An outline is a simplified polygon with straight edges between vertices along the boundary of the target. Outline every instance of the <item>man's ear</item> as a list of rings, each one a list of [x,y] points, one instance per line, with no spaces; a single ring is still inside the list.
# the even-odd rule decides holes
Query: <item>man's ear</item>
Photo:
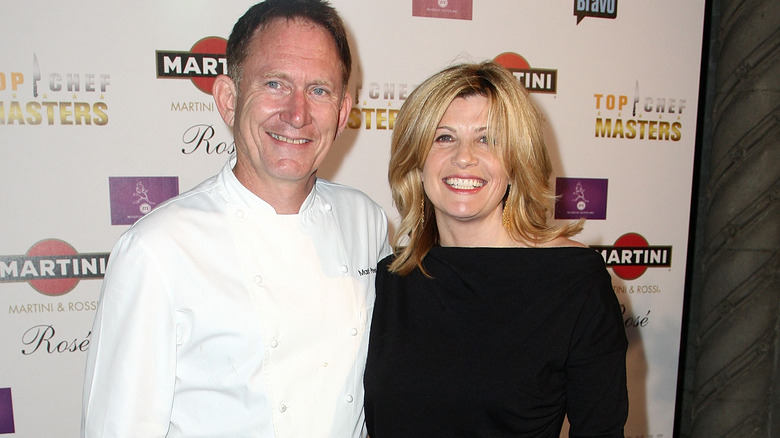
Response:
[[[345,94],[342,100],[341,107],[339,113],[339,120],[338,124],[337,137],[346,127],[347,123],[350,113],[352,106],[352,98],[349,92],[345,92]]]
[[[225,123],[232,128],[234,123],[235,115],[235,108],[237,97],[237,89],[233,81],[229,76],[224,75],[220,75],[216,77],[213,85],[212,94],[220,114]]]

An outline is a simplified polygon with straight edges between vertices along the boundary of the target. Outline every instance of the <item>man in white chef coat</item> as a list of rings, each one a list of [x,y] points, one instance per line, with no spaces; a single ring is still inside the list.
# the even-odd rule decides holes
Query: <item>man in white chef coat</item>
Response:
[[[316,178],[316,170],[346,123],[352,100],[346,89],[352,63],[344,28],[335,10],[323,0],[268,0],[253,7],[236,23],[227,45],[228,76],[218,76],[212,92],[222,118],[234,131],[236,152],[219,174],[158,207],[123,234],[112,251],[92,332],[83,397],[82,437],[365,437],[362,380],[373,301],[376,262],[391,252],[387,240],[387,220],[381,208],[360,191]]]

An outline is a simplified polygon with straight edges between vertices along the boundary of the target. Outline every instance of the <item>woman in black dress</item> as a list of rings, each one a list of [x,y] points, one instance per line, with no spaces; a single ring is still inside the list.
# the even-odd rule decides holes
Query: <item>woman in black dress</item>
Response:
[[[622,437],[628,410],[625,359],[627,343],[618,302],[600,254],[569,238],[581,230],[582,222],[550,226],[547,217],[555,197],[550,188],[551,164],[542,139],[541,120],[526,92],[509,71],[493,62],[452,66],[426,80],[406,100],[395,121],[388,178],[401,219],[394,254],[378,265],[375,303],[365,377],[365,406],[368,429],[371,438],[456,437],[559,437],[564,417],[568,416],[571,437]]]

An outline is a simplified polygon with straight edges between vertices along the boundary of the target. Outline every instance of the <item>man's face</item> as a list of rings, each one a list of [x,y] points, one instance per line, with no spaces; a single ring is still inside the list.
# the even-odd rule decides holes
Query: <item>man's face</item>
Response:
[[[325,29],[306,21],[278,19],[253,37],[249,54],[244,62],[232,124],[237,148],[237,161],[234,171],[241,182],[249,188],[285,185],[310,189],[314,182],[314,175],[340,131],[344,129],[351,106],[350,96],[342,96],[343,85],[339,59],[333,39]]]

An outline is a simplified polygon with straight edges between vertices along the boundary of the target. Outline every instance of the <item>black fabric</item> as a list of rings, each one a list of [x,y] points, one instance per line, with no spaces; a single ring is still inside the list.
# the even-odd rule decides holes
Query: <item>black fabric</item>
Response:
[[[385,258],[378,266],[375,302],[365,377],[365,408],[369,435],[373,438],[453,437],[559,437],[564,414],[569,416],[571,437],[622,437],[627,410],[625,354],[627,343],[619,306],[601,255],[589,248],[471,248],[433,247],[424,260],[425,268],[434,278],[427,278],[418,270],[404,277],[386,271],[392,257]]]

